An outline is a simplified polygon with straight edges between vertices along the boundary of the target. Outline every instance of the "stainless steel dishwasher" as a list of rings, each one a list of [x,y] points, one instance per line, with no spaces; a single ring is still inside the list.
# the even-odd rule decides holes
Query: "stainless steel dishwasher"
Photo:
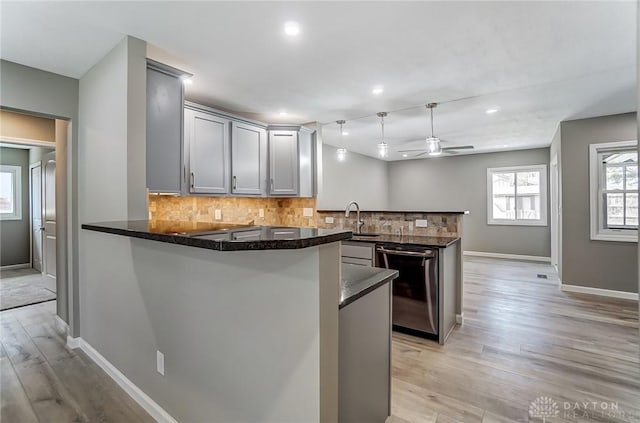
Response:
[[[431,339],[438,340],[439,315],[438,272],[437,250],[426,247],[398,245],[377,245],[376,250],[378,267],[399,270],[399,276],[393,283],[393,296],[392,311],[393,329],[399,331]]]

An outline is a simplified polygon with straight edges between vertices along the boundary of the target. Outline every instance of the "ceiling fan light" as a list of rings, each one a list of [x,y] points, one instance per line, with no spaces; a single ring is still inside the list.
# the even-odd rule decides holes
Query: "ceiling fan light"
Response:
[[[426,149],[428,154],[431,155],[438,155],[441,153],[441,149],[440,140],[436,137],[428,137],[426,140]]]
[[[377,145],[378,149],[378,155],[383,158],[387,157],[388,155],[388,145],[387,143],[383,141]]]
[[[341,162],[345,160],[346,158],[347,151],[346,148],[339,148],[336,150],[336,154],[337,160]]]

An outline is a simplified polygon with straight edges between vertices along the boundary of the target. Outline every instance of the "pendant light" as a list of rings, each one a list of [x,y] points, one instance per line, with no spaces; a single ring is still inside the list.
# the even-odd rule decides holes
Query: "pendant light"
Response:
[[[378,155],[382,158],[383,158],[387,157],[388,153],[388,145],[385,141],[384,134],[384,119],[387,115],[387,113],[385,112],[380,112],[376,114],[381,120],[381,142],[377,144],[378,150]]]
[[[340,146],[341,147],[336,150],[336,154],[337,160],[341,162],[345,160],[347,152],[346,148],[344,148],[343,137],[343,124],[347,123],[346,122],[345,120],[337,120],[336,122],[340,127]]]
[[[442,154],[441,142],[438,137],[434,136],[433,121],[433,108],[437,107],[437,103],[430,103],[426,105],[426,108],[430,110],[430,119],[431,135],[426,138],[426,151],[429,156],[437,156]]]

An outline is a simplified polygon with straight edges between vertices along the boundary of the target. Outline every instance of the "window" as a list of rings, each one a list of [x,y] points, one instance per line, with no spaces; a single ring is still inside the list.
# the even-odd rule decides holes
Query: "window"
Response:
[[[0,165],[0,220],[22,220],[21,187],[21,167],[19,166]]]
[[[534,166],[526,166],[503,168],[487,168],[488,218],[488,224],[505,225],[520,225],[547,226],[547,165],[536,165]]]
[[[637,242],[638,238],[638,160],[637,141],[619,142],[590,145],[590,202],[591,240]]]

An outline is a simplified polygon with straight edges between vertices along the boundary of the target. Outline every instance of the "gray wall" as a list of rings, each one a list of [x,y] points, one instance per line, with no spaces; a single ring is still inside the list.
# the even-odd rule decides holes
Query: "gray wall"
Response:
[[[34,147],[29,150],[29,163],[32,164],[36,162],[41,161],[44,156],[49,153],[55,151],[55,149],[48,148],[44,147]]]
[[[549,148],[538,149],[447,157],[431,159],[400,161],[389,163],[389,200],[390,208],[400,210],[469,210],[470,214],[464,217],[463,242],[463,250],[473,251],[550,257],[550,227],[487,225],[487,168],[512,166],[549,164]]]
[[[589,157],[589,145],[595,143],[635,140],[637,136],[637,122],[635,113],[625,114],[561,122],[562,189],[562,213],[563,217],[562,240],[562,284],[575,285],[621,291],[638,292],[638,256],[636,243],[601,241],[590,240]]]
[[[336,148],[330,145],[322,144],[322,180],[317,199],[317,209],[322,210],[343,210],[350,201],[357,201],[363,210],[388,210],[388,168],[386,162],[352,152],[348,152],[345,162],[339,162],[336,157]]]
[[[29,198],[29,150],[23,149],[0,147],[0,164],[5,165],[21,166],[22,211],[21,220],[0,220],[0,265],[3,266],[30,263],[30,251]]]
[[[56,213],[58,217],[57,224],[57,314],[68,323],[74,331],[74,316],[77,316],[78,307],[77,294],[78,290],[77,267],[77,241],[78,229],[76,193],[77,181],[77,169],[73,167],[73,163],[77,163],[77,129],[79,80],[28,67],[0,59],[0,106],[11,109],[70,120],[72,131],[70,146],[57,141],[56,150]],[[64,153],[64,157],[57,156]]]

